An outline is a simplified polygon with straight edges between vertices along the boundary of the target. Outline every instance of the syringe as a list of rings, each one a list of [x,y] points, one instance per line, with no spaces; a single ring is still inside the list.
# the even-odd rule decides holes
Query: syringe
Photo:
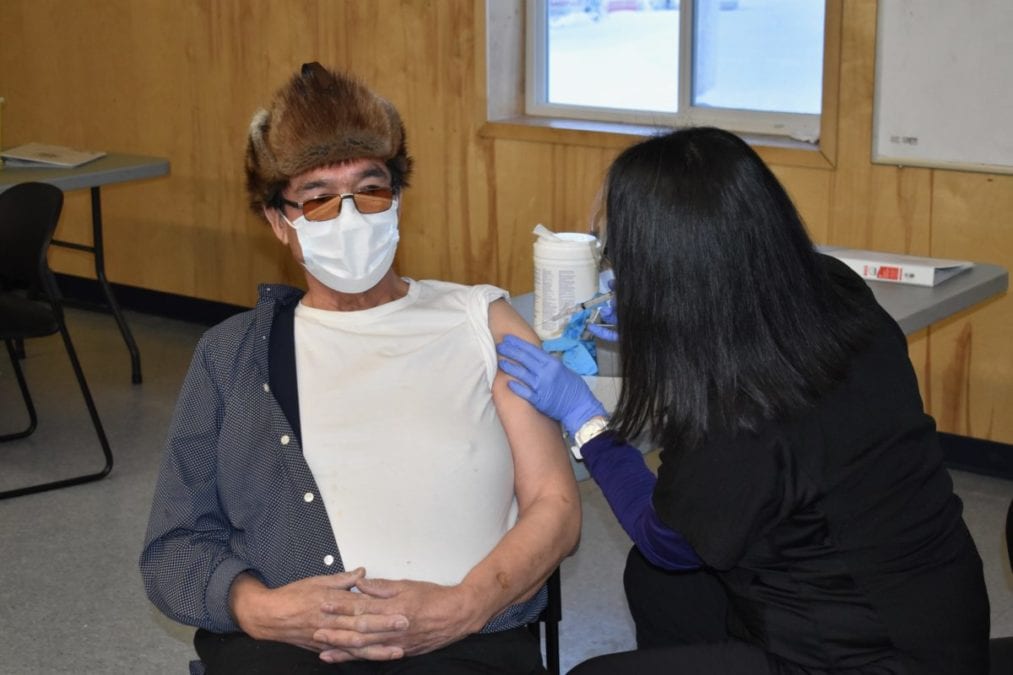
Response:
[[[558,321],[580,311],[594,307],[609,301],[613,296],[613,291],[599,295],[580,303],[571,306],[561,311],[554,316],[550,321]]]

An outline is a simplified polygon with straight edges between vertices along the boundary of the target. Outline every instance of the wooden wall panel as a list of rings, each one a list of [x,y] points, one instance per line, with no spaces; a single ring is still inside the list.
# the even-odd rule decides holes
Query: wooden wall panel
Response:
[[[396,104],[403,114],[417,171],[404,199],[398,270],[412,276],[498,284],[517,294],[532,290],[531,229],[537,221],[557,230],[584,230],[606,167],[626,142],[598,134],[547,131],[537,139],[477,133],[485,119],[484,2],[470,0],[5,0],[0,3],[0,94],[9,100],[4,112],[4,144],[38,141],[169,157],[171,177],[104,189],[109,278],[121,283],[226,302],[251,304],[257,281],[300,281],[301,272],[276,243],[266,223],[246,208],[242,166],[247,124],[255,109],[306,60],[351,69]],[[826,79],[837,115],[823,126],[833,149],[828,163],[798,162],[783,148],[763,152],[789,191],[817,241],[1013,264],[1013,177],[873,165],[870,161],[876,9],[875,0],[832,3],[841,28],[830,37],[840,44],[839,68]],[[1013,416],[1000,414],[1013,405],[1013,352],[1006,343],[1013,327],[1013,301],[1004,297],[911,337],[909,342],[927,406],[945,430],[1013,443]],[[59,235],[87,242],[89,215],[87,194],[70,192]],[[58,269],[88,275],[90,259],[76,252],[57,251],[53,258]]]
[[[439,276],[465,281],[484,279],[495,270],[496,253],[487,221],[485,153],[475,141],[474,3],[467,2],[265,0],[64,2],[60,0],[13,0],[0,4],[0,89],[9,101],[5,109],[5,145],[35,140],[170,158],[171,177],[103,190],[109,276],[113,281],[192,296],[251,305],[256,283],[263,280],[299,281],[302,273],[288,261],[264,222],[245,206],[243,163],[246,131],[252,114],[303,62],[314,60],[353,71],[397,105],[405,118],[410,152],[417,157],[416,177],[403,206],[406,245],[400,263],[412,276]],[[88,242],[88,202],[85,194],[71,193],[58,236]],[[57,269],[87,276],[90,260],[78,252],[55,251],[53,261]]]
[[[1013,440],[1013,356],[1010,339],[1013,334],[1013,297],[1008,294],[930,328],[929,398],[928,408],[946,430],[975,437]],[[1013,262],[1013,176],[943,171],[934,171],[932,197],[932,250],[935,255],[988,262],[1010,267]]]
[[[901,168],[871,164],[872,113],[876,2],[844,3],[839,112],[838,162],[835,171],[829,242],[891,251],[993,262],[1009,266],[1013,259],[1013,232],[1003,220],[1013,201],[1013,181],[1006,177],[918,168]],[[1006,347],[1013,317],[1013,303],[1006,297],[972,309],[909,337],[909,347],[927,409],[944,431],[1013,443],[1013,422],[997,412],[1013,405],[1013,353]]]
[[[876,6],[874,2],[844,2],[837,152],[838,163],[834,172],[834,191],[831,206],[828,243],[904,253],[928,254],[929,234],[930,170],[881,166],[871,164],[872,108],[875,49],[875,28]]]
[[[538,222],[555,231],[588,232],[595,201],[606,169],[617,153],[615,149],[599,149],[580,146],[544,145],[523,142],[497,141],[495,145],[495,183],[493,212],[498,235],[497,241],[500,252],[500,269],[504,270],[499,283],[513,293],[525,293],[533,290],[532,230]]]
[[[833,187],[833,174],[826,170],[801,168],[792,166],[774,165],[772,171],[785,187],[803,220],[812,239],[817,243],[827,243],[830,228],[828,204],[830,204]]]

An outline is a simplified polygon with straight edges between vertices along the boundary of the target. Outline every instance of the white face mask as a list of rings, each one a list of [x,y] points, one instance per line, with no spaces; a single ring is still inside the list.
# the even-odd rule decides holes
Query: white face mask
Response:
[[[344,293],[361,293],[376,285],[392,265],[399,239],[398,226],[398,202],[396,198],[388,210],[374,214],[360,214],[350,199],[345,199],[338,217],[325,221],[311,221],[301,216],[293,222],[282,216],[296,231],[303,255],[303,265],[312,276],[331,289]]]

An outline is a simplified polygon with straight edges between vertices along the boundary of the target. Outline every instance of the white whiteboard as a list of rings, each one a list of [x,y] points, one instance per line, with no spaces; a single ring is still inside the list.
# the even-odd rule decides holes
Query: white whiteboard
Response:
[[[873,162],[993,172],[1013,173],[1013,0],[879,0],[878,7],[872,158]]]

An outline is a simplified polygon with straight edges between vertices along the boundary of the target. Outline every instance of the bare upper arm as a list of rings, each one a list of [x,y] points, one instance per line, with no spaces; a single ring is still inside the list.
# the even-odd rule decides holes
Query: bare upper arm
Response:
[[[498,369],[492,387],[493,399],[513,453],[515,474],[515,491],[522,514],[526,504],[545,494],[554,493],[576,501],[578,497],[576,485],[567,450],[558,422],[543,415],[526,401],[512,392],[508,387],[509,376]],[[507,301],[501,299],[489,304],[489,325],[494,339],[498,344],[507,333],[536,344],[540,343],[534,331]]]

